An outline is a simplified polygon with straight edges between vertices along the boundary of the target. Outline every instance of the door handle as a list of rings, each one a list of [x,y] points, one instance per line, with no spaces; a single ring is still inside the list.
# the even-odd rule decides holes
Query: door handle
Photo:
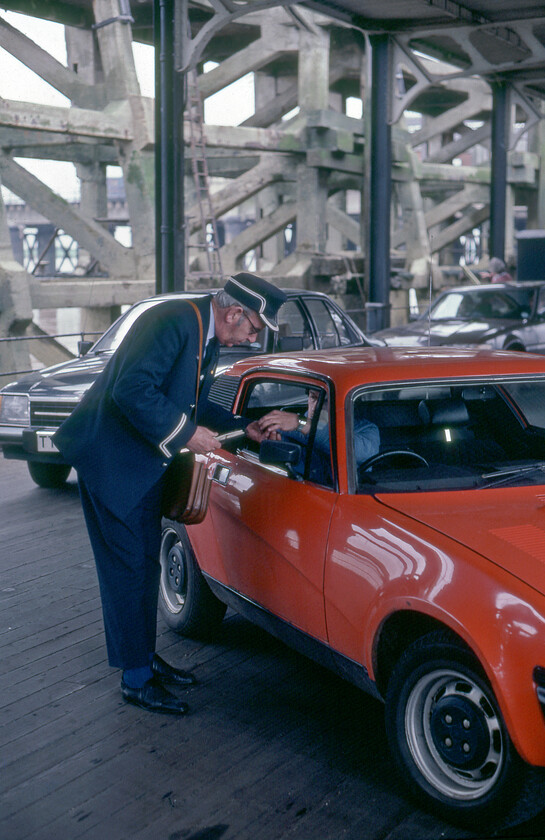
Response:
[[[228,467],[219,463],[215,463],[212,467],[210,475],[211,480],[215,481],[220,484],[225,486],[227,484],[231,471]]]

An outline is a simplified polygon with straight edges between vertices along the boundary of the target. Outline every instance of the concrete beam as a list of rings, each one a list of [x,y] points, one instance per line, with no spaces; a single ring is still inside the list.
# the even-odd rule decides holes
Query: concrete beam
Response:
[[[478,209],[473,209],[462,218],[446,228],[442,230],[436,235],[430,237],[430,245],[432,254],[438,252],[449,245],[458,240],[460,236],[477,227],[489,218],[489,207],[488,206]]]
[[[255,113],[240,125],[246,126],[267,126],[278,121],[287,113],[298,105],[298,82],[294,79],[286,88],[266,102],[257,107]],[[330,89],[348,75],[353,75],[356,70],[353,50],[349,50],[348,54],[335,51],[330,55],[329,84]]]
[[[282,130],[274,128],[249,128],[237,126],[226,126],[204,125],[204,137],[207,147],[215,148],[220,147],[244,150],[292,152],[304,153],[307,149],[303,138]],[[190,129],[188,119],[184,126],[184,140],[189,146],[190,138]]]
[[[361,225],[357,222],[339,208],[334,205],[330,199],[327,204],[326,214],[327,223],[343,234],[344,237],[354,243],[360,250],[362,246]]]
[[[53,338],[33,321],[32,321],[26,331],[26,335],[40,338],[40,341],[32,341],[27,344],[35,357],[45,366],[49,366],[67,361],[74,358],[74,354],[69,351],[61,342]]]
[[[14,158],[28,158],[36,160],[53,160],[87,164],[103,163],[115,165],[119,163],[120,156],[118,146],[110,145],[89,139],[73,138],[67,140],[66,136],[15,129],[3,129],[1,133],[2,148]]]
[[[237,270],[239,259],[246,253],[259,245],[281,230],[296,218],[297,208],[295,203],[281,204],[271,215],[265,217],[246,229],[221,249],[221,257],[224,273],[229,273]]]
[[[115,282],[108,280],[94,280],[75,278],[64,280],[43,280],[33,277],[30,282],[30,292],[33,308],[42,309],[69,307],[84,308],[88,306],[109,308],[115,305],[131,304],[155,294],[155,286],[152,280],[141,281],[133,280],[126,280]]]
[[[453,217],[456,213],[461,212],[475,204],[488,204],[489,200],[489,192],[487,186],[483,186],[471,184],[465,186],[459,191],[436,205],[430,210],[425,213],[425,225],[428,230],[433,227],[440,224]],[[402,228],[393,232],[391,243],[393,248],[398,248],[407,241],[407,228]]]
[[[132,139],[130,107],[128,101],[120,101],[110,104],[102,111],[68,108],[0,99],[0,127],[27,129],[29,131],[43,132],[116,141],[126,142]]]
[[[98,42],[106,90],[109,101],[126,99],[134,95],[139,96],[140,92],[132,50],[132,29],[130,24],[119,21],[119,0],[92,0],[96,24],[106,21],[112,21],[107,26],[96,28],[96,37]]]
[[[295,177],[295,167],[292,159],[288,156],[266,155],[260,163],[230,183],[222,190],[212,195],[212,202],[216,218],[220,217],[230,210],[253,196],[269,185],[290,176]],[[190,219],[189,228],[190,235],[201,229],[199,210],[197,206],[192,206],[187,213]]]
[[[363,157],[360,155],[339,153],[323,148],[312,148],[308,150],[306,160],[309,167],[323,168],[327,170],[343,172],[359,175],[363,177],[364,166]]]
[[[266,35],[235,53],[223,61],[215,68],[199,76],[198,83],[198,90],[205,99],[252,71],[258,71],[287,52],[297,52],[299,44],[298,32],[292,27],[270,26],[266,30]]]
[[[33,41],[0,17],[0,46],[73,102],[80,106],[87,107],[91,106],[98,107],[104,103],[104,90],[102,84],[91,86],[82,81],[77,74],[68,69]]]
[[[8,156],[0,156],[0,172],[2,181],[10,190],[23,199],[36,210],[67,232],[84,248],[98,260],[104,268],[114,275],[121,276],[134,276],[136,269],[133,251],[123,247],[103,228],[91,219],[86,218],[34,176]]]
[[[484,111],[490,111],[492,106],[491,96],[475,95],[470,95],[468,100],[455,107],[450,109],[439,116],[428,120],[424,126],[418,131],[413,133],[411,137],[411,143],[413,147],[417,146],[447,132],[451,132],[466,120],[473,118]]]
[[[449,143],[445,144],[435,152],[427,156],[426,161],[428,162],[445,163],[450,162],[457,157],[476,145],[489,142],[491,137],[491,126],[489,122],[485,122],[481,127],[473,130],[464,126],[460,126],[461,137]]]
[[[155,271],[155,161],[153,152],[155,140],[154,121],[154,102],[141,96],[132,47],[132,27],[115,19],[119,16],[119,0],[92,0],[97,23],[114,19],[108,26],[97,28],[96,34],[108,97],[113,106],[117,99],[125,99],[131,111],[126,125],[130,125],[131,141],[124,146],[120,161],[123,168],[125,188],[131,222],[133,247],[138,257],[140,271],[146,276]]]

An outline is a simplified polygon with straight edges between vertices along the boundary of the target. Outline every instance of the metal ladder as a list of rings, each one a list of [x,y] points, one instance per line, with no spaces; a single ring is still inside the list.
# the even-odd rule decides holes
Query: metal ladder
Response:
[[[209,276],[210,280],[223,281],[223,274],[216,218],[214,212],[210,193],[209,178],[203,129],[204,121],[202,99],[199,90],[196,70],[189,70],[186,75],[187,83],[187,93],[186,114],[189,121],[189,139],[190,143],[192,168],[201,224],[200,233],[201,243],[194,245],[188,244],[187,248],[198,248],[205,251],[207,257],[208,275],[198,271],[200,277]],[[189,271],[189,275],[195,277],[197,273]]]

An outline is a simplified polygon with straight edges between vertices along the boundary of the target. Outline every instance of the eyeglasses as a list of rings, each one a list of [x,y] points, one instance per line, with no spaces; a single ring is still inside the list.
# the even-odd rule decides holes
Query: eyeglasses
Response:
[[[247,319],[250,324],[252,328],[251,335],[253,334],[257,335],[263,328],[263,326],[262,325],[258,326],[255,325],[243,309],[242,315]]]

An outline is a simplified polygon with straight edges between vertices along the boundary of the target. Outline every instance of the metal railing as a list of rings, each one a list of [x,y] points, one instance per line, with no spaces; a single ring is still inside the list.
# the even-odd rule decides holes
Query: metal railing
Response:
[[[0,343],[24,341],[45,341],[53,339],[55,340],[63,338],[78,338],[83,342],[86,336],[99,336],[103,334],[103,331],[92,332],[90,331],[79,331],[74,333],[48,334],[33,336],[18,336],[0,337]],[[4,371],[0,370],[0,377],[13,376],[19,376],[24,374],[31,373],[41,368],[32,368],[13,371]],[[64,348],[68,354],[72,352],[67,348]]]

